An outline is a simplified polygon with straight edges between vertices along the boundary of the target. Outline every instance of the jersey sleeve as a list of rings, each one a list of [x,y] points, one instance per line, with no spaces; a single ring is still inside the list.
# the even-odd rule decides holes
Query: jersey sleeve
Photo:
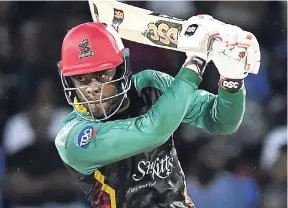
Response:
[[[213,133],[217,133],[224,134],[234,133],[238,128],[243,118],[245,110],[245,97],[246,93],[245,89],[236,93],[232,93],[228,92],[221,88],[219,88],[218,96],[203,90],[196,90],[189,104],[189,108],[183,119],[183,123],[188,123]],[[151,70],[148,70],[146,74],[156,81],[151,82],[150,86],[159,89],[163,92],[165,92],[169,86],[170,86],[174,79],[173,77],[165,73]],[[142,85],[141,80],[139,85]]]
[[[246,90],[244,89],[236,93],[232,93],[228,92],[221,88],[219,88],[218,96],[203,90],[197,90],[194,94],[192,101],[186,114],[183,120],[184,123],[188,123],[213,133],[226,134],[230,134],[236,132],[242,121],[245,111],[245,102]]]
[[[178,74],[169,86],[164,84],[167,88],[163,94],[147,113],[138,117],[122,120],[110,121],[103,123],[79,121],[67,126],[70,128],[59,133],[59,138],[55,140],[56,146],[63,161],[81,173],[88,174],[103,166],[132,156],[154,148],[166,142],[176,129],[178,128],[187,112],[187,111],[201,80],[199,76],[194,72],[186,68],[182,68]],[[134,79],[137,85],[141,86],[141,80]]]

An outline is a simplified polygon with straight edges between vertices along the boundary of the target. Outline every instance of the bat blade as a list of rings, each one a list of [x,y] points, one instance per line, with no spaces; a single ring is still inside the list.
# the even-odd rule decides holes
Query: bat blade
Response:
[[[123,3],[111,0],[88,0],[93,21],[105,23],[114,27],[123,39],[129,40],[135,42],[144,44],[178,51],[183,51],[177,48],[178,40],[178,36],[182,29],[183,20],[175,18],[165,15],[148,10],[136,7]]]

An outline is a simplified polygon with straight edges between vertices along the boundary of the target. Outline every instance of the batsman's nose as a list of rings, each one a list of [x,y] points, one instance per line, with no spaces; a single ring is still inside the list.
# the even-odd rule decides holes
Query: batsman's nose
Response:
[[[101,92],[101,85],[97,84],[93,84],[93,85],[87,87],[86,89],[86,93],[91,97],[97,97],[98,95],[98,98]]]

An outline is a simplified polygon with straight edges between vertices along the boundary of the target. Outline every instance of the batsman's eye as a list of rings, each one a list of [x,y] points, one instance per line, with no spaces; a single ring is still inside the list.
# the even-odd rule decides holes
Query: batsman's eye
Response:
[[[97,79],[102,79],[106,78],[106,74],[102,73],[97,75]]]
[[[78,76],[74,78],[79,82],[83,82],[87,79],[86,78],[82,76]]]

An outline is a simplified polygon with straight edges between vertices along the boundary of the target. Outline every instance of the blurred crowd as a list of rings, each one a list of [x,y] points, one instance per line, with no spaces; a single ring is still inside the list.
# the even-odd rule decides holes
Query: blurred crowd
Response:
[[[255,34],[259,41],[262,55],[262,63],[259,75],[249,75],[246,80],[247,96],[246,114],[238,132],[228,136],[214,135],[184,124],[175,132],[175,142],[183,169],[186,174],[188,193],[198,208],[239,208],[287,208],[287,65],[287,1],[256,2],[242,1],[237,2],[229,1],[213,2],[177,1],[170,2],[160,1],[143,1],[133,2],[129,1],[128,4],[185,19],[198,14],[210,14],[215,18],[240,27]],[[72,110],[66,103],[57,69],[57,63],[60,59],[62,40],[68,30],[80,23],[91,21],[88,2],[57,2],[51,1],[33,2],[0,1],[0,130],[1,135],[0,158],[1,190],[0,207],[15,208],[83,208],[87,207],[87,203],[76,186],[74,178],[70,178],[57,153],[53,141],[63,119]],[[185,59],[185,54],[124,41],[124,44],[131,49],[132,68],[134,73],[148,68],[158,70],[175,76]],[[206,70],[200,88],[216,94],[219,75],[212,62]]]

